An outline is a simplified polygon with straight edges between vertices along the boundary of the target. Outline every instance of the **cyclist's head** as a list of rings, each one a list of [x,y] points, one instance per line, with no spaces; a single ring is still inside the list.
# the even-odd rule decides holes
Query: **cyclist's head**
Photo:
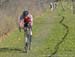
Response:
[[[23,12],[23,16],[26,17],[29,13],[30,12],[26,10],[24,11]]]

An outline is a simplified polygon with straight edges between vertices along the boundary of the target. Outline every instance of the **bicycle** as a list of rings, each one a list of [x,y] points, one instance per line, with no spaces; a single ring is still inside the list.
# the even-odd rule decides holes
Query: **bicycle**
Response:
[[[31,45],[31,40],[32,36],[31,35],[31,31],[32,29],[30,25],[28,23],[28,27],[24,28],[24,33],[25,43],[25,47],[24,47],[26,54],[29,49],[30,51]]]

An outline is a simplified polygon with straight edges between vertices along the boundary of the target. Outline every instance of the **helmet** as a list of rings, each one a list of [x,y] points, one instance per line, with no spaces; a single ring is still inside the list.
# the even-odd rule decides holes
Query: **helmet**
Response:
[[[28,11],[23,11],[23,17],[25,17],[30,13]]]

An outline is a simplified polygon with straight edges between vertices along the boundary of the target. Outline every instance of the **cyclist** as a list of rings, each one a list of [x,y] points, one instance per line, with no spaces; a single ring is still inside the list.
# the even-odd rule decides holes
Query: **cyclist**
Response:
[[[22,15],[20,16],[19,23],[19,27],[23,29],[24,29],[24,35],[25,35],[26,33],[26,37],[24,36],[25,38],[25,48],[24,46],[25,50],[26,51],[27,51],[28,45],[28,40],[30,42],[29,49],[30,49],[32,37],[32,30],[33,22],[33,18],[29,11],[28,10],[24,10],[26,11],[23,11]],[[30,33],[28,36],[27,32],[27,29],[29,29],[29,33]],[[30,35],[30,38],[29,36]]]

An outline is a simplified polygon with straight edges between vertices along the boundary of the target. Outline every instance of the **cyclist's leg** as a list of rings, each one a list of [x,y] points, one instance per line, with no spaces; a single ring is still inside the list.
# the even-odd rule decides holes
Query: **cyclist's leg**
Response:
[[[28,46],[28,41],[27,32],[27,28],[24,28],[24,38],[25,46],[24,47],[26,52],[27,52]]]
[[[30,38],[30,42],[32,42],[32,26],[30,26],[29,31]]]
[[[29,44],[30,42],[29,46],[29,50],[31,48],[32,38],[32,29],[30,27],[29,32]]]

